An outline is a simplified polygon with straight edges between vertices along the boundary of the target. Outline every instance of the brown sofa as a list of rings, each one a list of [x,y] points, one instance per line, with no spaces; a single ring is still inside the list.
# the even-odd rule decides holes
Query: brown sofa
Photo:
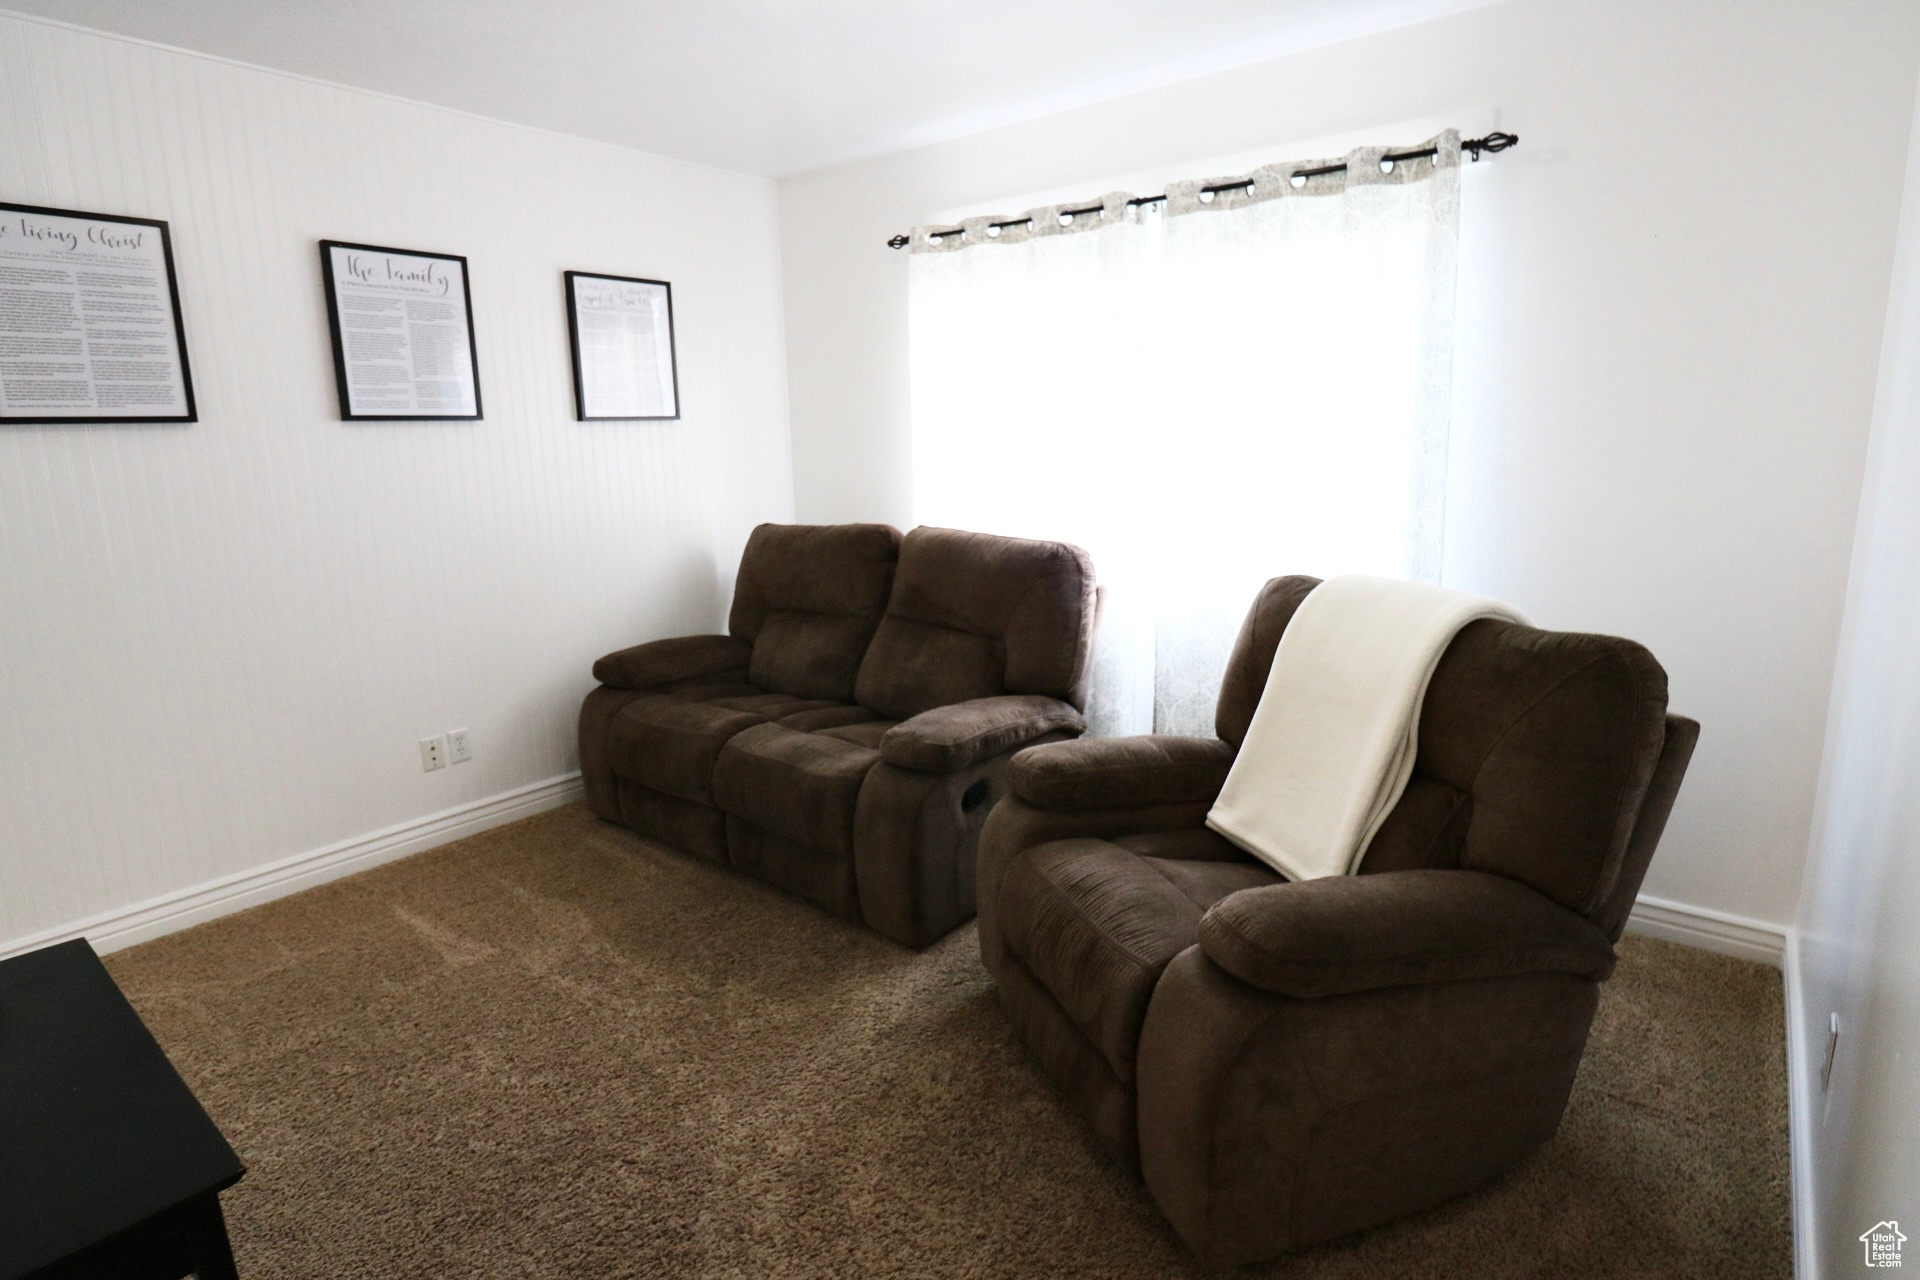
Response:
[[[1281,632],[1316,579],[1292,577],[1266,583],[1240,632],[1217,705],[1216,738],[1153,736],[1064,743],[1021,751],[1008,771],[1010,795],[990,816],[979,851],[980,946],[1006,1008],[1031,1051],[1108,1148],[1139,1167],[1154,1199],[1205,1263],[1227,1267],[1358,1230],[1428,1206],[1492,1178],[1555,1133],[1619,937],[1697,741],[1698,724],[1667,713],[1666,674],[1645,648],[1625,640],[1480,620],[1461,630],[1440,661],[1424,699],[1414,777],[1352,876],[1291,884],[1202,825],[1258,704]]]
[[[1086,554],[1071,546],[922,527],[905,536],[883,524],[761,526],[749,538],[738,572],[728,634],[663,639],[610,654],[593,664],[598,686],[581,708],[579,749],[588,804],[599,816],[766,880],[907,945],[924,946],[972,916],[976,841],[1012,753],[1025,745],[1074,737],[1083,730],[1084,681],[1095,613],[1093,571]]]

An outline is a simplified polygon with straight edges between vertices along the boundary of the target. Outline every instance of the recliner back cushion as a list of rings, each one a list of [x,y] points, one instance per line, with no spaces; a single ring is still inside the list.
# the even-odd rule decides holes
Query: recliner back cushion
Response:
[[[1665,740],[1667,675],[1649,651],[1634,642],[1614,637],[1546,631],[1502,621],[1482,620],[1461,629],[1436,666],[1423,704],[1414,779],[1380,835],[1405,818],[1394,845],[1431,828],[1434,843],[1428,865],[1453,865],[1519,880],[1584,916],[1597,910],[1619,875],[1627,844]],[[1362,871],[1383,870],[1370,847]]]
[[[1322,580],[1308,576],[1298,575],[1271,579],[1262,586],[1246,617],[1228,661],[1216,705],[1215,735],[1237,748],[1241,747],[1267,682],[1280,637],[1302,601]]]
[[[809,699],[849,700],[865,652],[889,599],[901,538],[899,531],[883,524],[801,525],[762,524],[752,532],[741,560],[729,622],[730,633],[753,642],[747,678],[763,689]]]
[[[1667,683],[1665,672],[1644,646],[1615,637],[1549,631],[1484,619],[1461,629],[1436,667],[1423,704],[1415,768],[1406,790],[1369,844],[1359,872],[1458,867],[1498,873],[1526,884],[1586,916],[1596,913],[1618,879],[1630,836],[1664,744]],[[1236,747],[1242,743],[1266,683],[1280,635],[1318,579],[1295,575],[1267,581],[1254,601],[1229,659],[1216,709],[1216,734]]]
[[[906,534],[887,610],[861,665],[854,689],[856,701],[883,716],[902,720],[934,707],[1001,694],[1038,694],[1060,698],[1083,710],[1085,672],[1094,619],[1094,578],[1090,557],[1072,545],[923,527]]]

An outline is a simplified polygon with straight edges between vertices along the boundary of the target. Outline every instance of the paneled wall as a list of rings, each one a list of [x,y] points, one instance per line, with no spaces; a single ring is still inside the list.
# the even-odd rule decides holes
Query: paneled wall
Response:
[[[767,181],[0,14],[0,200],[169,219],[201,418],[195,426],[0,426],[0,945],[563,775],[575,767],[571,721],[595,654],[648,637],[720,626],[738,550],[754,522],[792,517],[774,189]],[[316,242],[325,237],[468,256],[485,421],[347,424],[338,420]],[[569,267],[673,282],[684,420],[674,423],[574,423],[561,275]],[[470,727],[475,760],[424,774],[416,742],[454,727]]]

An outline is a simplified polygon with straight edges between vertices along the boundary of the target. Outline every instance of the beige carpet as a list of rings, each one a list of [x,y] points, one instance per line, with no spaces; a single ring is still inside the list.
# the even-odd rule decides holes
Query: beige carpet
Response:
[[[924,953],[907,952],[748,880],[649,844],[570,807],[112,956],[110,967],[251,1169],[226,1201],[242,1277],[433,1277],[1182,1276],[1197,1273],[1139,1185],[1102,1159],[1014,1042],[977,958],[971,926]],[[1288,1277],[1785,1276],[1790,1274],[1781,987],[1774,971],[1667,945],[1628,940],[1559,1137],[1513,1176],[1429,1214],[1251,1271]]]

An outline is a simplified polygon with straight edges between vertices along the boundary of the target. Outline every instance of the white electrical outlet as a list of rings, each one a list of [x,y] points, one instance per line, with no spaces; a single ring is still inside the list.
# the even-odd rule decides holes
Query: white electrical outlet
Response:
[[[431,771],[443,768],[447,762],[447,746],[445,736],[436,736],[419,740],[423,771]]]
[[[449,730],[446,736],[448,745],[450,763],[460,763],[470,761],[473,755],[467,727]]]

